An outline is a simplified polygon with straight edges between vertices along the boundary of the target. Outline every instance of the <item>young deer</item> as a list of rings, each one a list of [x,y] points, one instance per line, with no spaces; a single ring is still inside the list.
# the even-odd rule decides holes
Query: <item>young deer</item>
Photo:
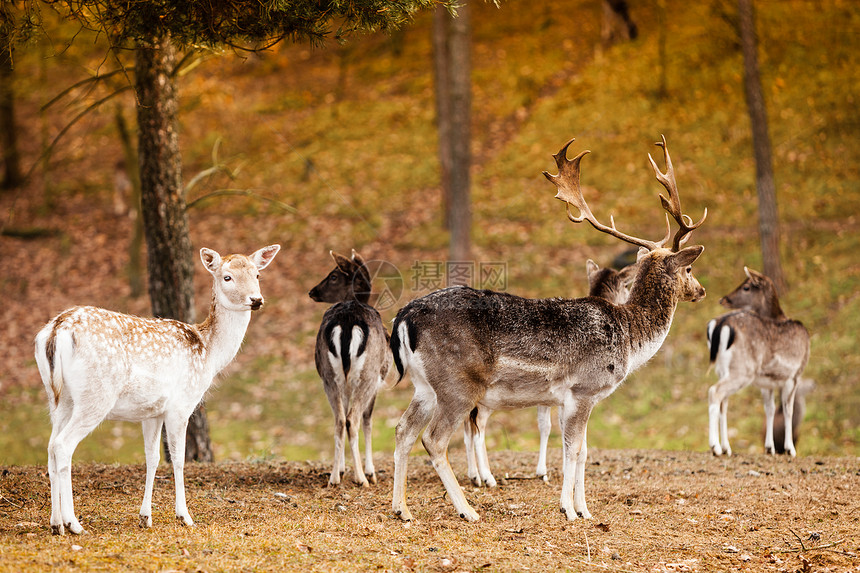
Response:
[[[51,527],[54,534],[64,535],[64,528],[77,535],[84,532],[74,512],[71,475],[72,455],[80,441],[104,420],[142,422],[146,462],[145,492],[140,511],[140,527],[152,527],[151,504],[154,480],[160,457],[160,439],[162,424],[166,428],[175,481],[175,513],[182,525],[193,526],[186,504],[184,482],[185,438],[188,419],[211,385],[214,377],[234,358],[243,340],[253,310],[263,305],[258,272],[268,266],[279,250],[280,245],[270,245],[249,256],[229,255],[222,258],[217,252],[204,248],[199,251],[203,264],[213,278],[212,301],[209,315],[202,324],[192,325],[174,320],[141,318],[92,307],[74,307],[59,314],[38,333],[35,342],[35,357],[48,397],[52,429],[48,449],[48,469],[51,485]]]
[[[619,306],[600,298],[562,299],[527,299],[504,293],[460,287],[446,288],[410,302],[396,315],[391,342],[396,366],[401,375],[408,370],[416,392],[396,428],[393,512],[405,520],[413,519],[405,500],[408,455],[422,428],[424,446],[460,517],[472,522],[480,518],[467,501],[447,460],[447,448],[453,431],[473,408],[510,409],[540,405],[559,406],[563,417],[564,466],[560,508],[571,521],[579,514],[590,519],[585,498],[586,426],[592,408],[616,389],[627,376],[651,358],[665,341],[678,301],[699,301],[706,293],[693,275],[691,265],[703,251],[702,245],[680,249],[681,243],[704,219],[695,224],[682,212],[665,140],[661,143],[668,169],[664,175],[650,159],[658,180],[669,192],[669,200],[661,196],[663,207],[679,225],[671,250],[663,247],[671,234],[658,243],[633,237],[598,222],[586,204],[580,186],[580,162],[586,151],[569,161],[565,155],[572,140],[555,155],[559,175],[543,174],[559,188],[556,196],[567,204],[568,218],[576,224],[586,220],[598,230],[646,249],[639,259],[639,268],[628,302]],[[581,211],[578,218],[569,211],[572,205]]]
[[[344,436],[348,436],[353,459],[355,482],[364,487],[377,482],[372,456],[372,414],[377,393],[383,384],[391,363],[388,334],[377,311],[368,304],[371,291],[371,276],[363,259],[353,250],[351,260],[331,251],[336,266],[326,278],[309,292],[310,298],[318,302],[336,303],[324,314],[316,341],[315,362],[335,418],[334,442],[335,446],[333,467],[329,483],[335,485],[340,484],[341,474],[345,471]],[[360,422],[363,429],[365,445],[365,461],[363,469],[359,451],[358,433]]]
[[[470,415],[464,422],[464,438],[467,461],[467,474],[474,486],[479,487],[483,485],[494,488],[497,483],[489,467],[486,445],[486,424],[493,411],[480,405],[473,409]],[[586,268],[589,285],[589,295],[606,299],[616,305],[625,303],[629,295],[631,285],[638,267],[635,263],[622,269],[601,268],[593,261],[589,259],[586,264]],[[548,481],[547,468],[547,453],[548,441],[551,430],[551,406],[538,405],[537,410],[538,427],[540,435],[539,457],[536,468],[536,476],[544,481]],[[564,415],[559,415],[560,421]]]
[[[707,328],[710,351],[710,362],[715,363],[719,381],[709,388],[709,444],[714,455],[732,455],[728,439],[727,408],[728,397],[751,384],[761,388],[766,417],[765,438],[765,452],[774,454],[774,391],[780,388],[784,420],[783,450],[792,456],[796,455],[792,432],[795,399],[801,375],[808,361],[810,345],[808,332],[800,322],[788,319],[781,309],[774,285],[768,277],[745,267],[747,279],[731,293],[721,299],[720,304],[735,310],[710,321]]]

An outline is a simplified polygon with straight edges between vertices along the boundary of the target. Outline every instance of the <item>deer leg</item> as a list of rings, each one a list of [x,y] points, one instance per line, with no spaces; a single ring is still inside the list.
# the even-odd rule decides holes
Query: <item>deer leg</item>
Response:
[[[482,483],[478,469],[477,462],[477,446],[475,442],[475,436],[476,430],[473,424],[471,414],[465,418],[463,423],[464,427],[464,442],[467,464],[467,475],[474,487],[481,487]]]
[[[728,435],[727,416],[728,398],[726,397],[720,402],[720,437],[722,449],[725,455],[730,456],[733,454],[729,443]]]
[[[186,446],[186,431],[190,414],[186,416],[169,416],[165,418],[164,423],[168,439],[168,447],[173,467],[175,487],[175,515],[180,524],[191,527],[194,523],[188,511],[184,483],[184,470]]]
[[[435,391],[418,375],[417,368],[412,370],[412,379],[415,386],[415,393],[409,405],[398,423],[395,434],[394,471],[392,509],[395,514],[405,521],[411,521],[413,518],[407,506],[405,493],[406,489],[407,468],[408,456],[416,440],[430,419],[437,406]]]
[[[369,405],[363,414],[363,430],[365,449],[365,461],[364,472],[370,483],[377,484],[377,478],[373,461],[372,438],[372,415],[375,403],[375,396],[373,396],[370,401]]]
[[[795,398],[798,386],[797,379],[789,379],[783,387],[781,394],[785,427],[784,448],[785,453],[792,457],[796,457],[796,452],[793,439],[793,422]]]
[[[590,402],[569,397],[565,400],[564,413],[565,417],[563,439],[565,443],[563,481],[561,493],[561,511],[567,516],[568,520],[575,520],[578,514],[587,519],[591,519],[591,515],[587,508],[584,489],[584,474],[587,457],[586,428],[593,406]]]
[[[719,430],[719,426],[721,415],[721,405],[722,399],[719,395],[718,384],[714,384],[709,389],[708,396],[709,408],[708,406],[709,418],[709,447],[714,455],[719,456],[723,454],[723,450],[720,443]]]
[[[764,448],[766,454],[775,454],[774,435],[774,419],[775,415],[774,394],[774,390],[770,388],[762,388],[761,391],[764,405],[765,417],[765,435]]]
[[[146,464],[146,472],[145,491],[139,514],[139,526],[142,528],[150,528],[152,525],[152,496],[157,468],[160,460],[160,438],[163,422],[163,417],[158,417],[142,421],[142,431],[143,435]]]
[[[732,454],[728,438],[727,415],[728,397],[733,394],[739,389],[747,385],[742,384],[739,388],[725,379],[722,379],[709,388],[708,396],[709,402],[709,443],[712,453],[717,456]]]
[[[456,427],[471,407],[468,403],[459,405],[455,404],[446,404],[446,408],[437,408],[434,413],[423,435],[423,444],[430,457],[431,461],[460,517],[471,522],[479,521],[479,516],[467,501],[447,458],[447,449],[452,435]]]
[[[51,445],[55,462],[55,470],[59,483],[59,493],[61,522],[72,534],[79,534],[86,533],[75,515],[73,499],[71,472],[72,456],[78,444],[103,421],[107,413],[100,409],[85,410],[80,407],[76,408],[72,405],[73,410],[66,423],[53,441]],[[52,522],[52,532],[55,526]]]
[[[62,486],[60,476],[57,469],[56,445],[58,436],[68,422],[71,412],[71,404],[61,400],[52,410],[51,414],[52,424],[52,432],[49,440],[48,451],[48,469],[51,486],[51,515],[50,522],[53,535],[64,535],[65,532],[61,509],[61,492]]]
[[[334,449],[332,469],[329,480],[329,485],[336,485],[340,484],[341,476],[345,470],[345,465],[344,452],[347,422],[343,404],[341,399],[340,394],[336,388],[329,393],[329,389],[326,385],[326,390],[329,398],[330,404],[334,417]]]
[[[354,409],[347,414],[345,426],[353,461],[354,481],[362,487],[368,487],[369,483],[364,474],[360,453],[359,435],[360,425],[359,426],[360,419],[359,412]]]
[[[547,468],[547,455],[548,441],[551,430],[551,408],[548,406],[537,406],[537,413],[538,427],[540,435],[540,443],[539,456],[536,468],[536,475],[544,481],[548,481]]]
[[[481,479],[487,487],[496,487],[497,483],[490,469],[489,464],[486,446],[486,428],[488,420],[493,410],[483,407],[479,407],[476,420],[475,449],[478,472]]]

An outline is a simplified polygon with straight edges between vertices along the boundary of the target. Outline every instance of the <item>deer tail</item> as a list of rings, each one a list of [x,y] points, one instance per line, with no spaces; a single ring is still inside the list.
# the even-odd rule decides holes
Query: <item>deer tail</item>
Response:
[[[35,357],[38,369],[50,401],[52,410],[58,404],[64,387],[63,364],[63,356],[70,358],[74,350],[74,334],[68,330],[61,330],[57,327],[56,323],[52,321],[39,332],[35,340]]]
[[[417,343],[417,333],[414,325],[408,317],[397,316],[394,321],[390,343],[395,365],[398,372],[398,377],[396,384],[400,382],[407,370],[409,357],[416,347]]]
[[[714,319],[708,322],[707,332],[710,352],[710,364],[714,363],[719,353],[726,350],[732,346],[735,338],[735,330],[732,326],[721,319]]]

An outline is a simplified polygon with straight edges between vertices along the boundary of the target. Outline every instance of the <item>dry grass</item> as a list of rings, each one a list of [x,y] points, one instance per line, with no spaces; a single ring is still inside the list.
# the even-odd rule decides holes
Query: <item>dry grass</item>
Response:
[[[860,564],[860,503],[856,494],[860,481],[856,458],[776,458],[757,455],[718,459],[702,453],[621,450],[592,451],[585,481],[594,521],[567,522],[558,511],[559,475],[552,472],[550,485],[531,478],[533,455],[493,453],[494,468],[510,476],[493,490],[467,488],[467,496],[482,516],[478,524],[467,524],[458,518],[424,455],[412,457],[407,493],[416,521],[407,525],[390,514],[391,458],[379,456],[380,484],[364,490],[354,486],[326,487],[328,468],[317,462],[230,463],[187,467],[188,504],[197,524],[192,530],[173,523],[173,490],[169,469],[163,465],[156,486],[153,529],[143,531],[136,526],[143,485],[144,467],[83,464],[73,468],[77,511],[88,534],[53,538],[49,526],[48,480],[43,467],[7,467],[0,472],[0,571],[89,570],[182,571],[320,571],[345,570],[444,571],[571,570],[594,571],[854,571]],[[463,459],[454,456],[452,464],[463,473]],[[552,466],[560,462],[555,450]]]

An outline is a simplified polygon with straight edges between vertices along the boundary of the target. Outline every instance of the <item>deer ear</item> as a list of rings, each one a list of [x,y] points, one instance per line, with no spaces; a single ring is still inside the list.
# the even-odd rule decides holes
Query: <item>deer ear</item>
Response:
[[[746,275],[749,279],[755,283],[763,282],[766,276],[756,271],[745,266],[744,271]]]
[[[588,280],[590,284],[594,275],[600,270],[599,266],[592,260],[588,259],[586,263],[586,271]]]
[[[259,270],[266,268],[274,258],[280,249],[280,245],[274,244],[260,249],[251,255],[250,257],[252,261]]]
[[[624,283],[632,282],[635,278],[636,274],[638,270],[638,264],[632,264],[625,267],[619,271],[619,275]]]
[[[330,251],[330,255],[331,255],[336,265],[340,271],[348,275],[353,275],[354,264],[351,260],[333,251]]]
[[[356,263],[358,265],[362,267],[366,266],[364,259],[353,249],[352,252],[352,261]]]
[[[705,246],[697,245],[695,246],[687,247],[678,252],[671,255],[667,258],[667,264],[672,271],[691,265],[702,253]]]
[[[200,251],[200,257],[206,269],[213,274],[221,267],[221,257],[216,251],[203,247]]]

